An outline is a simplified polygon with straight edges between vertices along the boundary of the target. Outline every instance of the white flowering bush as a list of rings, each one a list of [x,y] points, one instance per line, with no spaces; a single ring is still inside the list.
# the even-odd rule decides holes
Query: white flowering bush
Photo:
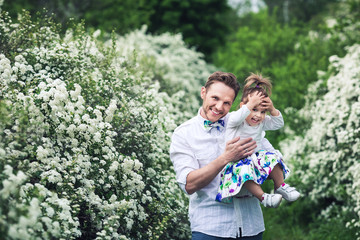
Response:
[[[137,31],[124,37],[112,35],[112,40],[105,43],[97,39],[98,31],[89,36],[80,25],[67,30],[63,37],[59,32],[59,27],[48,18],[33,22],[27,13],[21,14],[19,23],[14,24],[6,13],[2,13],[0,23],[0,222],[0,236],[7,239],[189,239],[186,198],[176,183],[168,154],[170,135],[178,121],[184,120],[194,108],[185,104],[194,100],[192,86],[200,86],[200,79],[205,82],[210,67],[203,62],[200,55],[186,48],[178,36],[164,35],[146,37],[144,31]]]
[[[319,73],[320,80],[309,87],[305,107],[299,112],[299,116],[305,119],[309,123],[305,129],[302,136],[295,136],[281,143],[281,148],[284,154],[293,166],[294,172],[293,176],[297,179],[298,187],[302,191],[305,198],[309,198],[313,205],[313,212],[319,212],[319,221],[331,221],[331,219],[340,219],[349,230],[356,233],[356,238],[360,239],[360,134],[360,45],[357,44],[347,48],[347,54],[342,58],[335,56],[330,57],[330,64],[328,72]]]
[[[162,34],[161,37],[145,34],[148,27],[144,26],[140,29],[132,32],[122,37],[116,38],[116,53],[120,56],[125,56],[131,58],[136,50],[136,56],[141,65],[147,68],[143,70],[152,72],[152,78],[160,82],[161,87],[160,90],[165,92],[177,99],[176,105],[181,111],[179,112],[172,109],[168,109],[175,118],[178,124],[182,123],[185,119],[191,118],[197,111],[201,103],[200,94],[199,92],[208,77],[216,68],[212,65],[207,64],[202,58],[203,54],[188,48],[183,41],[181,34],[174,35],[167,33]],[[110,40],[107,45],[113,44]]]

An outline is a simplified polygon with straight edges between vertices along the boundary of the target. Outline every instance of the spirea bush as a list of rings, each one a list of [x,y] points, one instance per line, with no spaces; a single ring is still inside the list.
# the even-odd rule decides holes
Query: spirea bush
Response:
[[[204,84],[209,75],[217,69],[214,66],[206,63],[203,58],[203,54],[187,47],[182,39],[181,33],[175,35],[167,33],[160,35],[162,37],[145,34],[148,27],[144,26],[140,29],[132,32],[122,37],[116,38],[116,53],[119,57],[124,56],[131,58],[136,50],[136,57],[142,66],[145,67],[144,71],[149,71],[153,74],[152,78],[160,82],[160,90],[165,92],[172,96],[182,100],[175,103],[181,112],[169,110],[176,119],[178,124],[182,123],[185,119],[191,118],[197,111],[201,104],[200,89]],[[107,45],[114,44],[110,40]]]
[[[132,34],[124,37],[113,34],[112,39],[105,43],[97,39],[98,32],[88,35],[80,24],[68,29],[64,35],[59,34],[61,29],[48,18],[32,21],[25,11],[16,24],[3,12],[0,21],[0,228],[0,236],[5,239],[189,239],[186,198],[176,183],[168,155],[170,134],[179,121],[190,115],[180,103],[191,102],[194,97],[190,85],[199,86],[198,79],[208,74],[209,66],[202,61],[200,55],[186,48],[179,36],[163,35],[149,37],[154,42],[150,45],[144,31],[135,31],[136,43]],[[164,82],[174,91],[168,93],[162,90]],[[181,69],[181,79],[175,77]],[[149,52],[146,56],[144,45]]]
[[[307,93],[305,107],[299,111],[299,116],[309,123],[304,129],[302,136],[293,136],[292,140],[287,140],[281,143],[281,148],[284,154],[293,166],[295,171],[293,175],[297,180],[299,186],[305,198],[309,198],[313,204],[313,213],[319,212],[318,220],[327,222],[339,218],[349,230],[356,233],[356,239],[360,239],[360,134],[360,45],[357,44],[347,48],[347,54],[342,58],[335,56],[329,57],[330,64],[328,72],[319,72],[320,80],[310,86]]]

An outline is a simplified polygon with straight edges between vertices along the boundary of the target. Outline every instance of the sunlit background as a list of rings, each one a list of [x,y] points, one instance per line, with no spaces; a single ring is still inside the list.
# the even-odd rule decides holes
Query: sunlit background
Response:
[[[277,209],[263,209],[266,228],[264,239],[360,240],[360,0],[355,0],[242,0],[101,0],[0,0],[1,17],[0,22],[0,239],[189,239],[190,230],[187,218],[187,198],[176,184],[173,170],[168,154],[171,134],[175,127],[195,115],[201,103],[199,91],[210,73],[219,70],[235,73],[241,85],[250,72],[259,73],[270,78],[273,84],[272,102],[283,114],[286,126],[278,131],[268,132],[266,136],[274,146],[282,152],[292,172],[288,181],[302,193],[302,197],[294,203],[284,203]],[[266,183],[265,191],[272,191],[272,183]],[[232,109],[236,109],[240,100],[236,100]]]

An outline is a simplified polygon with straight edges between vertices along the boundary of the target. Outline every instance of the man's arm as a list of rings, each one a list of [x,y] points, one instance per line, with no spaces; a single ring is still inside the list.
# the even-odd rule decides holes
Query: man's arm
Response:
[[[207,165],[201,168],[192,171],[187,175],[185,189],[188,194],[192,194],[206,186],[216,177],[226,164],[232,161],[235,161],[244,157],[251,155],[256,147],[256,142],[249,138],[240,140],[240,137],[237,137],[227,142],[225,152]]]

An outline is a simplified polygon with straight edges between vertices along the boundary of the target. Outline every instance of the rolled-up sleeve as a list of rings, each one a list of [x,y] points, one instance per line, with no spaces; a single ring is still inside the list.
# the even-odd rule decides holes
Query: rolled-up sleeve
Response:
[[[179,185],[184,192],[188,194],[185,189],[187,176],[190,172],[199,168],[199,164],[195,157],[195,156],[185,137],[183,132],[175,131],[172,137],[172,141],[170,147],[170,158],[173,164],[176,175],[176,179]]]

